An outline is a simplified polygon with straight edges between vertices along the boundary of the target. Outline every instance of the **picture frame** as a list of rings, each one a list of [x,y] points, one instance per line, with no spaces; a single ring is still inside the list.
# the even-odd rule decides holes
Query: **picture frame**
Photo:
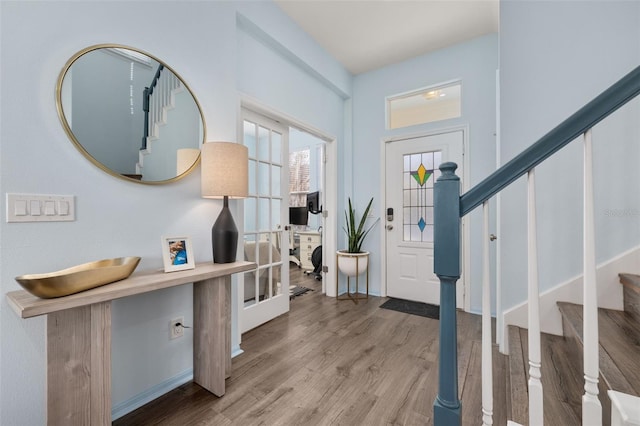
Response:
[[[165,272],[171,272],[191,269],[195,269],[195,261],[193,253],[191,238],[188,236],[161,236],[162,246],[162,254]]]

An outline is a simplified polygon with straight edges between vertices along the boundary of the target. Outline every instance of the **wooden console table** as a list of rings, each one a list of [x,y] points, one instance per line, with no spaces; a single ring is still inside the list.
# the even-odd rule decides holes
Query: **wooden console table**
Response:
[[[135,273],[127,279],[76,294],[54,299],[41,299],[23,290],[6,293],[8,302],[22,319],[47,314],[47,425],[111,425],[111,300],[181,285],[193,283],[194,381],[217,396],[225,394],[225,378],[229,377],[231,370],[231,332],[230,275],[256,268],[255,263],[242,261],[225,264],[198,264],[195,269],[168,273],[160,272],[147,272]]]

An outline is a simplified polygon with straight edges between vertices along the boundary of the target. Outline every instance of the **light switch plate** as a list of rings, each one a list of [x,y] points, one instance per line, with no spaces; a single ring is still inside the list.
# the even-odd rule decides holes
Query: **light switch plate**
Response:
[[[6,193],[6,222],[40,222],[71,221],[75,221],[75,203],[74,196],[70,195],[63,196],[59,195],[19,194]]]

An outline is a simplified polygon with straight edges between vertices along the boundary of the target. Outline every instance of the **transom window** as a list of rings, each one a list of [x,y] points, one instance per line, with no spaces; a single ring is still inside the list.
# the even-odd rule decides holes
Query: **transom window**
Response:
[[[455,82],[448,83],[430,87],[411,92],[391,96],[387,98],[387,129],[394,129],[459,117],[461,116],[461,88],[462,84],[459,80]]]

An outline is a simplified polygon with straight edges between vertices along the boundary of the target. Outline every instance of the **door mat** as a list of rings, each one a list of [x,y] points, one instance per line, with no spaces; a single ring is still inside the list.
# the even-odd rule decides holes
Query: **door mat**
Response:
[[[379,307],[382,308],[396,311],[430,318],[435,319],[439,319],[439,306],[425,303],[393,298],[390,298]]]
[[[294,299],[293,298],[304,294],[309,291],[313,291],[312,289],[304,287],[296,286],[290,289],[290,299]]]

